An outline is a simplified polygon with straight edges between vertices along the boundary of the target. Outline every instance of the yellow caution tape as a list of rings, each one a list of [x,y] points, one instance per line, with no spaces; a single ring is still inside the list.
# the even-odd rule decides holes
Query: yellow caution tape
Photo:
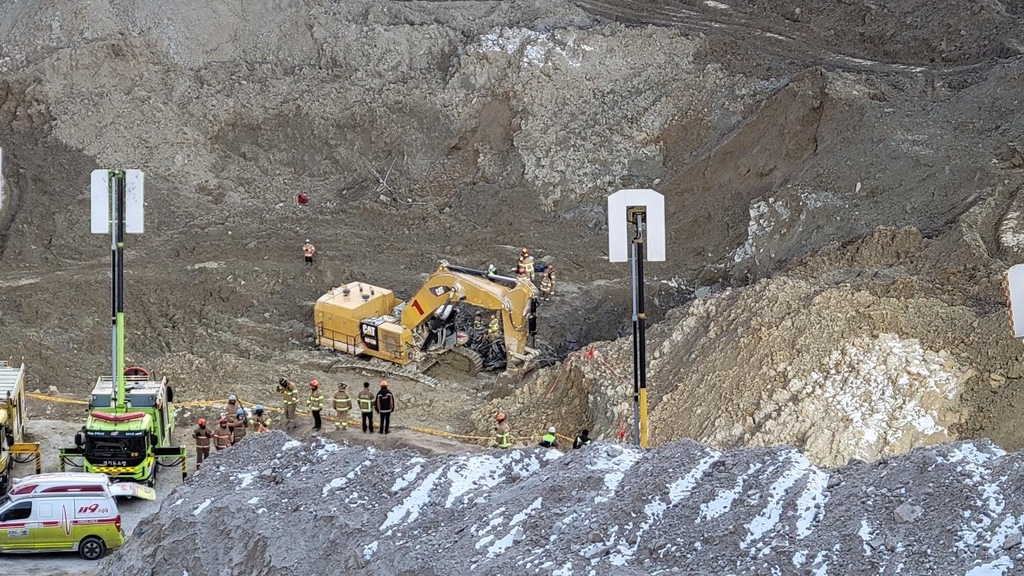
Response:
[[[82,405],[88,405],[88,402],[77,400],[60,398],[36,393],[29,393],[26,395],[32,398],[46,401],[51,402],[71,404]]]

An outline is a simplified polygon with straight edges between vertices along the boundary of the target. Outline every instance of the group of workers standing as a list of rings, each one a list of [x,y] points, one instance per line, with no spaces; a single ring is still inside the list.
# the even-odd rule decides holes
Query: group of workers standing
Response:
[[[368,433],[374,432],[373,416],[376,411],[380,416],[379,434],[390,434],[390,416],[395,410],[397,402],[386,381],[381,381],[379,389],[375,395],[370,389],[370,382],[364,382],[363,387],[355,399],[360,412],[363,432]],[[332,398],[332,406],[336,414],[335,430],[347,430],[349,413],[353,407],[352,399],[347,392],[347,383],[339,382],[338,387]],[[326,404],[326,398],[316,379],[309,382],[310,391],[306,403],[313,420],[312,430],[319,431],[322,426],[322,412]],[[277,390],[282,394],[286,425],[290,427],[295,420],[296,406],[298,402],[298,390],[294,382],[280,377]]]
[[[271,421],[261,405],[253,406],[251,418],[234,394],[229,396],[227,409],[222,414],[216,428],[208,428],[206,418],[200,418],[192,434],[196,444],[196,470],[198,470],[205,459],[209,457],[211,442],[218,452],[229,448],[245,437],[249,428],[258,433],[269,430]]]
[[[216,428],[208,428],[206,418],[200,418],[192,433],[196,448],[196,471],[200,468],[204,460],[209,457],[211,444],[219,451],[229,448],[244,438],[250,428],[257,433],[270,430],[271,420],[261,405],[253,406],[251,416],[241,405],[236,396],[232,394]],[[390,417],[396,407],[396,398],[389,389],[387,381],[381,381],[377,394],[370,390],[370,382],[364,382],[363,388],[355,399],[362,417],[362,428],[364,433],[373,433],[375,429],[373,416],[376,411],[380,416],[380,423],[376,430],[382,434],[390,434]],[[296,408],[299,401],[297,386],[289,380],[280,377],[277,387],[283,398],[284,426],[291,429],[296,424]],[[332,406],[336,413],[335,430],[347,430],[349,414],[353,406],[352,400],[347,391],[347,384],[340,382],[332,400]],[[305,402],[313,419],[313,431],[319,431],[322,426],[322,412],[327,401],[316,379],[309,383],[310,392]]]

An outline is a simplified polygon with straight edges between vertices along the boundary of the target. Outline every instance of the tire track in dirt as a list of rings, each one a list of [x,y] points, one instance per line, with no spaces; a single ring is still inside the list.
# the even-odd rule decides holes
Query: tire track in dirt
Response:
[[[685,28],[703,32],[716,31],[744,42],[757,41],[759,50],[785,58],[792,58],[796,54],[804,57],[806,66],[827,66],[850,72],[956,74],[989,68],[1000,63],[1019,60],[1023,57],[995,58],[973,64],[950,66],[927,66],[870,60],[833,51],[816,45],[801,34],[779,27],[764,27],[750,23],[753,18],[731,7],[727,9],[713,9],[718,13],[740,16],[738,17],[714,17],[684,8],[672,8],[639,0],[575,0],[576,5],[589,14],[629,25],[648,25]]]

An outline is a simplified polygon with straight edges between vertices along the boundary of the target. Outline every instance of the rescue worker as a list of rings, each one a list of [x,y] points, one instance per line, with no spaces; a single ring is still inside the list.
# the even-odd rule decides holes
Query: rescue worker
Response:
[[[534,259],[527,248],[524,247],[521,251],[518,262],[518,266],[523,268],[526,273],[532,281],[534,279],[535,267]]]
[[[478,333],[483,333],[486,327],[483,321],[482,313],[478,310],[475,314],[473,322],[473,330]]]
[[[317,431],[321,429],[322,422],[320,413],[324,405],[324,397],[323,392],[319,390],[319,385],[316,379],[310,381],[310,395],[307,401],[307,405],[313,417],[314,421],[313,430]]]
[[[541,440],[539,446],[543,447],[552,448],[556,448],[558,447],[555,427],[552,426],[548,428],[547,434],[543,435]]]
[[[506,415],[499,412],[495,417],[497,423],[495,428],[496,430],[496,442],[498,448],[507,449],[511,447],[510,438],[510,428],[506,420]]]
[[[347,392],[347,385],[343,382],[339,382],[338,389],[335,393],[333,399],[333,408],[335,409],[338,421],[335,423],[336,429],[347,430],[348,422],[348,414],[352,406],[350,397]]]
[[[554,295],[554,281],[555,283],[554,269],[553,265],[548,265],[543,274],[540,283],[541,298],[545,300]]]
[[[315,246],[311,243],[309,239],[306,239],[305,243],[302,249],[304,258],[306,264],[311,266],[313,263],[314,256],[316,252]]]
[[[370,385],[369,382],[364,382],[364,389],[358,394],[357,399],[360,409],[362,424],[362,429],[364,433],[374,433],[373,415],[375,398],[373,394],[369,389]]]
[[[489,277],[497,275],[497,269],[495,265],[493,264],[489,264],[487,269],[486,274]]]
[[[573,446],[574,449],[579,449],[592,443],[592,441],[589,437],[589,430],[583,429],[574,441]]]
[[[382,434],[389,434],[390,416],[395,407],[395,401],[394,397],[388,388],[388,381],[381,381],[380,388],[375,399],[375,407],[380,416],[380,421],[379,432]]]
[[[271,419],[264,414],[264,409],[262,405],[255,405],[253,409],[254,411],[254,424],[255,432],[258,433],[264,432],[270,430]]]
[[[238,408],[236,411],[234,424],[232,428],[232,438],[231,445],[235,444],[245,437],[247,429],[249,425],[245,412],[243,408]]]
[[[520,281],[532,280],[530,276],[526,272],[525,268],[523,266],[519,266],[516,270],[517,279],[522,280]]]
[[[493,314],[489,323],[487,333],[487,337],[489,340],[493,340],[497,339],[501,329],[500,322],[497,314]]]
[[[227,414],[235,414],[241,406],[237,399],[237,395],[231,394],[228,398]]]
[[[291,425],[295,419],[296,411],[296,406],[298,402],[298,393],[295,384],[288,380],[280,377],[278,388],[283,397],[284,410],[286,425]]]
[[[192,434],[195,439],[196,447],[196,465],[195,469],[198,471],[204,460],[209,457],[210,451],[210,443],[214,433],[206,427],[206,420],[203,418],[199,418],[197,427]]]
[[[232,435],[227,418],[223,417],[219,419],[219,427],[215,430],[213,435],[214,439],[214,443],[217,451],[220,451],[231,446],[231,439]]]

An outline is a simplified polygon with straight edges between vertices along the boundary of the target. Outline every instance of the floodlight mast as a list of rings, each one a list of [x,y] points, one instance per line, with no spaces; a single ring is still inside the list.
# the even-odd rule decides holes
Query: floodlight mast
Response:
[[[664,196],[650,189],[625,189],[608,196],[609,262],[631,262],[634,381],[634,443],[642,447],[648,447],[646,333],[646,323],[644,281],[644,260],[665,261]],[[630,241],[628,237],[628,224],[633,224],[635,233]]]
[[[634,384],[634,434],[635,442],[642,447],[648,447],[647,420],[647,411],[646,360],[644,266],[644,219],[647,211],[642,207],[630,207],[628,213],[635,228],[635,234],[631,243],[632,302]]]
[[[127,411],[124,369],[125,318],[124,295],[124,242],[126,233],[141,233],[143,229],[143,173],[138,170],[94,170],[91,175],[92,213],[91,232],[96,233],[109,233],[111,237],[111,381],[115,399],[115,411],[121,413]]]

